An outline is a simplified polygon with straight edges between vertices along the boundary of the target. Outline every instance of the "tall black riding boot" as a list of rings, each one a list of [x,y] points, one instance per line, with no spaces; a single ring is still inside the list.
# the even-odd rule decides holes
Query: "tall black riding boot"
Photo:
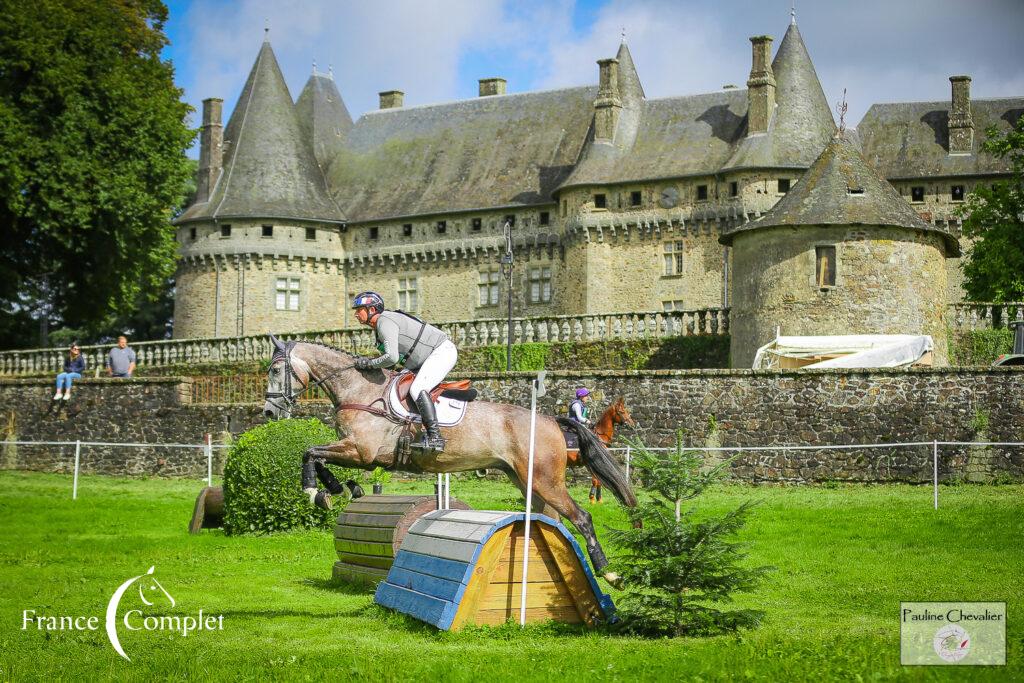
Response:
[[[445,445],[445,440],[441,437],[434,404],[428,391],[422,391],[416,398],[416,404],[423,423],[423,428],[420,441],[411,445],[424,450],[432,450],[443,452]]]

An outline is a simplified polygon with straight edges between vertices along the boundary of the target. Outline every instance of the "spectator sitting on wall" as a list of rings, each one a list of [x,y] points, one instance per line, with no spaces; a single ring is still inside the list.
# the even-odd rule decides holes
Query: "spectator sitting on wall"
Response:
[[[70,348],[68,357],[63,364],[63,371],[56,377],[56,392],[53,397],[55,401],[60,399],[69,400],[71,392],[72,381],[76,379],[81,379],[86,367],[85,357],[81,353],[78,343],[73,343]]]
[[[117,346],[111,349],[108,355],[106,364],[109,376],[123,378],[130,378],[136,367],[136,354],[127,344],[127,339],[125,335],[120,335],[117,342]]]

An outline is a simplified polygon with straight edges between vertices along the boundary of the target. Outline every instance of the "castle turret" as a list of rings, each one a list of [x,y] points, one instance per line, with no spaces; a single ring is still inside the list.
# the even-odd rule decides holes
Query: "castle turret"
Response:
[[[300,95],[295,106],[304,137],[312,143],[314,154],[318,163],[325,172],[334,156],[343,148],[347,136],[353,125],[352,119],[333,78],[333,73],[318,73],[315,68]]]

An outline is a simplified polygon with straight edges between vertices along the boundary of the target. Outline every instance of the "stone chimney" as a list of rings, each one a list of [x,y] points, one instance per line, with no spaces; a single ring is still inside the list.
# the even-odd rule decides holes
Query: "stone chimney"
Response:
[[[748,135],[766,133],[775,107],[776,91],[776,83],[771,64],[771,46],[773,40],[772,36],[762,35],[749,38],[753,47],[752,68],[747,82],[748,92]]]
[[[479,97],[499,95],[506,95],[507,82],[504,78],[496,77],[496,78],[479,79]]]
[[[596,140],[611,141],[614,137],[617,121],[622,108],[622,103],[619,91],[618,60],[613,58],[598,60],[600,78],[598,95],[594,102],[595,112],[595,122],[594,127]]]
[[[971,109],[970,91],[971,77],[964,75],[949,77],[952,87],[952,105],[948,121],[949,137],[949,154],[973,154],[974,127]]]
[[[404,106],[404,91],[392,90],[379,93],[380,103],[380,109],[400,108]]]
[[[203,99],[203,123],[200,136],[200,152],[195,203],[207,202],[218,179],[223,164],[223,139],[222,110],[223,100],[218,98]]]

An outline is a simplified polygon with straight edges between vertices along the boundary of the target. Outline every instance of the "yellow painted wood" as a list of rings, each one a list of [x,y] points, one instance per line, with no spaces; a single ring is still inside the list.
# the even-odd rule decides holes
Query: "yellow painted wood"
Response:
[[[468,623],[475,623],[473,618],[486,591],[494,568],[501,556],[502,552],[506,550],[514,528],[510,525],[495,533],[485,544],[479,555],[472,575],[464,592],[457,611],[452,623],[451,630],[458,630]]]
[[[540,535],[544,538],[551,553],[558,565],[563,582],[574,601],[580,616],[586,623],[593,624],[602,615],[602,611],[578,557],[575,551],[564,537],[554,529],[543,524],[538,524]]]
[[[564,623],[581,623],[581,619],[575,607],[543,607],[539,608],[527,608],[526,613],[526,623],[534,623],[552,620]],[[517,605],[514,611],[499,609],[494,610],[486,609],[478,610],[474,618],[474,623],[478,625],[501,625],[510,619],[518,623],[519,617],[519,606]]]

